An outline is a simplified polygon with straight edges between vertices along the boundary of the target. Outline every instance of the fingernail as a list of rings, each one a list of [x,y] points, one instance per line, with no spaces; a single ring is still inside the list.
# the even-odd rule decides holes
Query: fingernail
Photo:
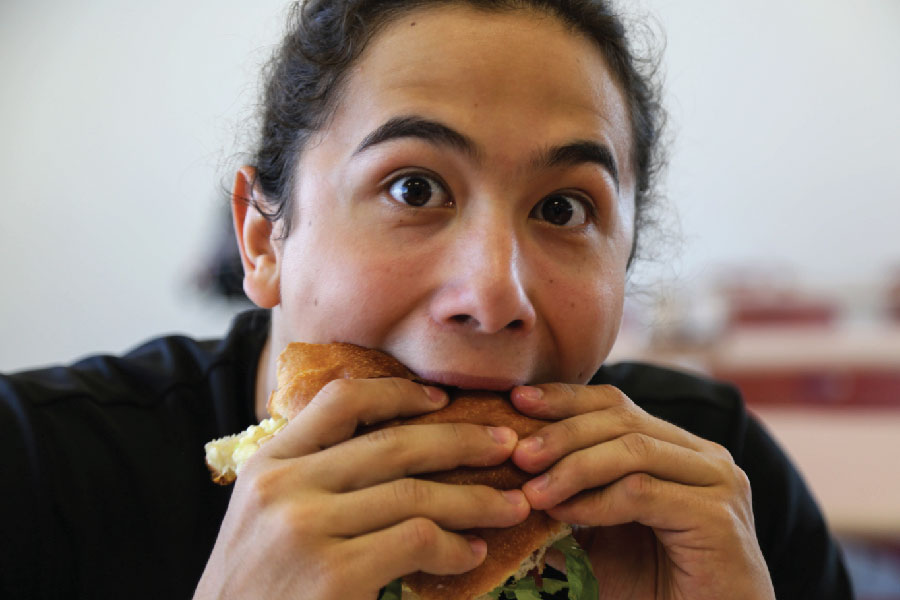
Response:
[[[523,386],[516,388],[515,392],[518,398],[529,404],[534,404],[540,401],[543,395],[543,391],[539,388],[530,386]]]
[[[503,496],[510,504],[519,505],[523,502],[525,498],[523,492],[520,490],[509,490],[501,492]]]
[[[445,404],[447,400],[447,393],[443,390],[439,388],[431,386],[423,386],[429,398],[432,402],[436,404],[441,405]]]
[[[533,490],[539,492],[543,491],[548,487],[550,480],[550,475],[546,473],[532,480],[526,484]]]
[[[489,427],[488,429],[489,433],[493,440],[499,444],[504,445],[511,441],[515,438],[515,433],[512,429],[505,427]]]
[[[544,445],[544,441],[542,437],[537,436],[535,437],[531,437],[524,440],[519,443],[521,449],[528,453],[537,453],[542,449]]]
[[[485,555],[487,551],[487,546],[486,542],[482,539],[472,536],[466,536],[468,542],[473,552],[476,556],[481,557]]]

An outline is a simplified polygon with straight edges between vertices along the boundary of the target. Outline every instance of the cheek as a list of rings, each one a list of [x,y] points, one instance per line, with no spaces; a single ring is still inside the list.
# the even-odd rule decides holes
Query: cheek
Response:
[[[366,244],[358,237],[331,236],[302,244],[287,245],[282,272],[282,308],[290,323],[294,339],[319,342],[343,341],[368,346],[378,346],[394,325],[410,311],[417,291],[408,275],[411,270],[400,260]]]
[[[591,278],[577,277],[562,285],[554,285],[550,312],[553,316],[548,322],[558,342],[561,362],[564,380],[577,383],[586,383],[607,357],[618,334],[622,316],[624,297],[624,275],[609,273],[594,273]]]

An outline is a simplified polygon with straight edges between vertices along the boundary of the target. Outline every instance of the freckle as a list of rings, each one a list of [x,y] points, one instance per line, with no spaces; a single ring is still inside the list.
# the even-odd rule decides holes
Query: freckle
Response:
[[[314,300],[314,306],[318,306],[318,300],[316,297]]]
[[[411,22],[410,25],[412,27],[414,27],[416,24],[416,22]]]
[[[550,279],[549,282],[549,284],[552,284],[550,285],[554,284],[554,280],[552,279]]]

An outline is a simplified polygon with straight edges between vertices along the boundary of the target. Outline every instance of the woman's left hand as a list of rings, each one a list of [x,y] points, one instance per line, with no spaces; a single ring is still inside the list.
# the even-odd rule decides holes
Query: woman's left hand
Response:
[[[768,571],[756,538],[749,480],[726,449],[646,413],[616,388],[609,386],[584,386],[561,384],[546,384],[513,389],[512,400],[517,409],[530,416],[557,421],[519,441],[511,460],[530,473],[543,473],[522,487],[532,508],[545,510],[557,520],[593,528],[580,531],[578,536],[589,555],[600,585],[601,598],[648,600],[774,599],[774,593]]]

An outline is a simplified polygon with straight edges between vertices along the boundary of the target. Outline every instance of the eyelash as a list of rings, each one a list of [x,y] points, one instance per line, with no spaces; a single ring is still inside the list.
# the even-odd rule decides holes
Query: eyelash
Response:
[[[545,195],[534,205],[529,213],[529,217],[546,201],[555,196],[561,196],[581,205],[585,212],[585,224],[573,227],[555,226],[561,229],[579,229],[591,222],[596,223],[599,217],[597,207],[588,195],[573,190],[558,190]],[[415,170],[396,174],[387,179],[383,185],[384,193],[391,198],[391,189],[403,179],[419,177],[431,181],[439,187],[441,192],[447,196],[448,202],[440,208],[455,206],[455,201],[446,184],[437,174],[423,170]],[[393,201],[402,206],[419,209],[423,206],[410,205],[395,199]]]
[[[449,190],[449,186],[436,174],[426,171],[419,170],[415,171],[402,172],[387,179],[383,185],[383,189],[385,194],[390,197],[392,188],[403,179],[409,179],[418,177],[433,182],[448,199],[448,204],[450,207],[455,206],[455,202]],[[422,208],[416,206],[403,203],[398,200],[393,200],[399,204],[414,208]]]

